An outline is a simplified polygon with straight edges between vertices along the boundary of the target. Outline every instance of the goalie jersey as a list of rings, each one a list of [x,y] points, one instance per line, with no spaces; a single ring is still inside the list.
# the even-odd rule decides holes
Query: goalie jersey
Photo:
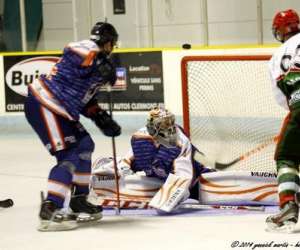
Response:
[[[126,156],[124,160],[128,162],[134,172],[143,171],[145,172],[146,176],[160,178],[158,179],[166,180],[169,174],[171,173],[189,180],[191,181],[199,176],[206,168],[196,161],[193,158],[195,148],[190,141],[178,126],[176,127],[177,133],[177,143],[176,147],[167,147],[156,142],[148,132],[146,127],[142,128],[132,135],[131,142],[131,149]]]
[[[43,75],[28,86],[31,92],[44,106],[45,106],[54,112],[71,120],[79,120],[79,116],[87,102],[92,98],[99,88],[102,79],[97,67],[101,62],[97,57],[99,50],[98,46],[91,40],[82,40],[84,41],[70,43],[64,48],[63,55],[53,68],[49,76]]]

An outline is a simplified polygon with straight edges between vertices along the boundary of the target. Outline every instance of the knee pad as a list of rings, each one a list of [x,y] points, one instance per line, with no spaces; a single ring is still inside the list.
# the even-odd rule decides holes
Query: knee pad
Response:
[[[55,156],[57,160],[57,167],[65,168],[67,170],[71,173],[75,173],[74,172],[79,161],[78,155],[76,153],[76,149],[74,148],[70,148],[68,149],[55,152]]]
[[[65,160],[66,161],[62,161],[57,164],[57,167],[66,169],[66,170],[72,174],[74,173],[76,168],[75,164],[71,161]]]
[[[91,137],[89,135],[82,138],[79,143],[78,150],[78,155],[81,160],[91,160],[91,156],[95,148],[95,145]]]

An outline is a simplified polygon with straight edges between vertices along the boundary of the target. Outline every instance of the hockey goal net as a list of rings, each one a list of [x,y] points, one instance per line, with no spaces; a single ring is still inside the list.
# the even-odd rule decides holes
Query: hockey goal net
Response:
[[[244,170],[270,172],[275,172],[274,154],[276,141],[275,136],[279,133],[282,121],[287,112],[277,104],[273,96],[268,69],[268,62],[270,55],[251,56],[186,56],[182,60],[183,121],[184,129],[189,135],[193,143],[212,161],[222,163],[228,163],[238,158],[244,158],[226,169],[229,170]]]

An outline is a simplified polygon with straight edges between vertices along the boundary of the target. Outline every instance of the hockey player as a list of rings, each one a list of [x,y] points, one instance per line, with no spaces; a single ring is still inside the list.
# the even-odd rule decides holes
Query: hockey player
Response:
[[[136,188],[133,190],[142,190],[138,187],[139,183],[149,183],[148,191],[158,189],[151,201],[149,205],[152,207],[165,212],[170,212],[181,202],[189,198],[198,199],[198,177],[203,173],[212,171],[195,160],[194,156],[196,149],[179,126],[175,124],[175,116],[169,110],[162,108],[154,108],[149,113],[146,126],[140,129],[131,136],[131,147],[128,153],[118,163],[119,174],[124,177],[135,173],[143,173],[147,178],[132,179]],[[94,163],[94,169],[98,177],[113,175],[113,171],[112,164],[109,164],[109,160],[106,162],[105,158],[101,158]],[[97,189],[97,177],[95,182],[92,181],[91,187]],[[133,194],[132,197],[139,197]]]
[[[28,86],[28,96],[25,103],[25,114],[28,121],[50,153],[56,158],[57,164],[51,169],[48,179],[48,191],[46,199],[42,201],[39,216],[41,220],[39,231],[64,230],[72,229],[78,226],[77,222],[85,221],[98,220],[102,217],[102,207],[93,205],[86,200],[89,193],[89,184],[91,169],[91,156],[94,149],[94,143],[91,137],[79,121],[80,115],[84,115],[92,120],[106,136],[118,136],[121,132],[121,128],[106,111],[99,109],[95,96],[101,85],[108,83],[112,85],[116,82],[115,68],[108,59],[118,39],[118,35],[112,24],[99,22],[92,28],[90,39],[77,42],[71,42],[64,48],[62,57],[55,65],[48,76],[43,75]],[[65,214],[63,208],[65,199],[71,193],[69,205],[72,211],[72,216]],[[76,217],[84,213],[85,217]]]
[[[278,190],[280,207],[280,211],[277,215],[269,216],[266,220],[269,230],[291,231],[298,220],[299,209],[297,203],[296,195],[299,191],[299,187],[300,139],[300,33],[299,16],[294,10],[290,9],[276,14],[273,20],[273,35],[282,44],[274,54],[269,63],[270,71],[275,98],[280,105],[290,111],[284,122],[281,132],[279,141],[276,148],[275,157],[277,168],[278,178]]]

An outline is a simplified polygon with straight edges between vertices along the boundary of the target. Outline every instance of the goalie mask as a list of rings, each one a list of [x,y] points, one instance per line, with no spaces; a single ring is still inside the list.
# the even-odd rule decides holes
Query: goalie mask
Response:
[[[282,11],[277,13],[274,18],[273,21],[272,29],[275,39],[282,43],[286,41],[289,37],[294,35],[295,34],[299,33],[300,29],[299,20],[299,16],[294,10],[290,9],[288,10]]]
[[[174,114],[173,114],[166,109],[158,108],[154,108],[149,112],[149,116],[147,120],[147,124],[146,126],[149,133],[157,142],[167,147],[175,147],[177,144],[177,133],[175,123],[175,118]]]
[[[97,22],[94,26],[91,31],[90,40],[94,41],[99,47],[103,47],[104,44],[108,42],[111,42],[112,47],[115,46],[118,40],[118,34],[116,30],[112,24],[104,22]]]

